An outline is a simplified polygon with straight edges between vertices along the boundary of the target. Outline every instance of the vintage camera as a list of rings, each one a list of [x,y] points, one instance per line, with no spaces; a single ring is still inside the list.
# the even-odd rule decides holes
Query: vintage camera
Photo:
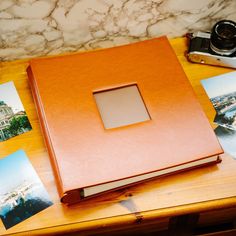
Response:
[[[232,21],[228,20],[223,20],[216,23],[213,27],[211,32],[201,32],[191,33],[187,35],[189,39],[189,49],[187,53],[187,57],[190,61],[198,63],[214,65],[226,67],[236,68],[236,23]]]

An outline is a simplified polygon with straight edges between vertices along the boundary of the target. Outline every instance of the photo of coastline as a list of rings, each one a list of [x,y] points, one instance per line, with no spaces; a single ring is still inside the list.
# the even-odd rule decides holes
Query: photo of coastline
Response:
[[[236,72],[232,72],[230,73],[229,73],[218,76],[213,77],[209,79],[203,80],[201,81],[203,86],[211,101],[216,111],[216,115],[214,121],[216,123],[219,125],[232,130],[236,130]]]
[[[235,159],[236,159],[236,130],[227,129],[227,128],[220,126],[218,126],[214,131],[218,138],[220,143],[222,146],[225,152],[229,154]]]
[[[0,141],[4,141],[16,136],[22,134],[31,130],[32,128],[28,118],[25,111],[18,94],[13,82],[6,82],[8,83],[1,84],[0,87]]]
[[[49,196],[42,183],[30,162],[23,150],[20,150],[4,158],[0,159],[0,217],[6,229],[8,229],[13,226],[23,221],[48,207],[53,204]]]

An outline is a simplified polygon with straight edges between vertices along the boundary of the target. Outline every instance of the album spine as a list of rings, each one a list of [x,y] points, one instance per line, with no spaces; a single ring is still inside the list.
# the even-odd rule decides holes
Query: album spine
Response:
[[[57,186],[60,199],[63,199],[64,196],[67,195],[63,189],[63,183],[60,174],[56,158],[55,153],[51,144],[51,141],[49,131],[47,127],[46,117],[45,116],[44,111],[39,94],[36,82],[34,76],[31,66],[28,66],[27,71],[30,86],[33,98],[35,103],[40,125],[43,135],[44,139],[50,159],[51,164],[54,174],[56,181]]]

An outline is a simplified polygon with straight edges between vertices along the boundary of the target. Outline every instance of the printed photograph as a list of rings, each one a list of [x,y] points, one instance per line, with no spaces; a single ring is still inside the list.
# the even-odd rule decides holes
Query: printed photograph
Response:
[[[216,116],[214,120],[214,122],[224,127],[229,129],[236,130],[236,72],[233,72],[225,74],[219,76],[213,77],[209,79],[201,81],[203,86],[211,101],[216,111]]]
[[[0,141],[4,141],[18,135],[22,134],[31,130],[32,128],[28,118],[25,111],[18,94],[13,82],[6,82],[8,83],[0,84]]]
[[[32,216],[50,206],[53,204],[49,196],[42,183],[30,162],[23,150],[20,150],[4,158],[0,159],[0,217],[6,229],[8,229]]]
[[[215,134],[216,134],[222,147],[226,153],[227,153],[235,159],[236,159],[236,131],[234,130],[228,129],[221,126],[218,126],[215,130]]]

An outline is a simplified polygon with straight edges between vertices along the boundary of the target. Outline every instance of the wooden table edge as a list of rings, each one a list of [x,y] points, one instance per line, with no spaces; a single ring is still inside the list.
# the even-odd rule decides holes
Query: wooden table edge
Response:
[[[6,235],[18,236],[33,235],[53,235],[59,233],[66,233],[92,231],[94,232],[99,229],[104,229],[123,227],[128,225],[133,226],[136,224],[142,224],[142,222],[147,222],[156,220],[164,218],[169,218],[173,216],[207,212],[217,210],[227,209],[232,208],[236,208],[236,197],[229,197],[231,198],[226,198],[209,201],[183,205],[174,207],[158,209],[156,210],[141,212],[138,213],[139,217],[138,221],[135,213],[131,214],[127,214],[114,217],[103,218],[90,221],[79,222],[77,223],[60,225],[56,226],[43,228],[27,231],[23,231],[19,233],[11,233]]]

